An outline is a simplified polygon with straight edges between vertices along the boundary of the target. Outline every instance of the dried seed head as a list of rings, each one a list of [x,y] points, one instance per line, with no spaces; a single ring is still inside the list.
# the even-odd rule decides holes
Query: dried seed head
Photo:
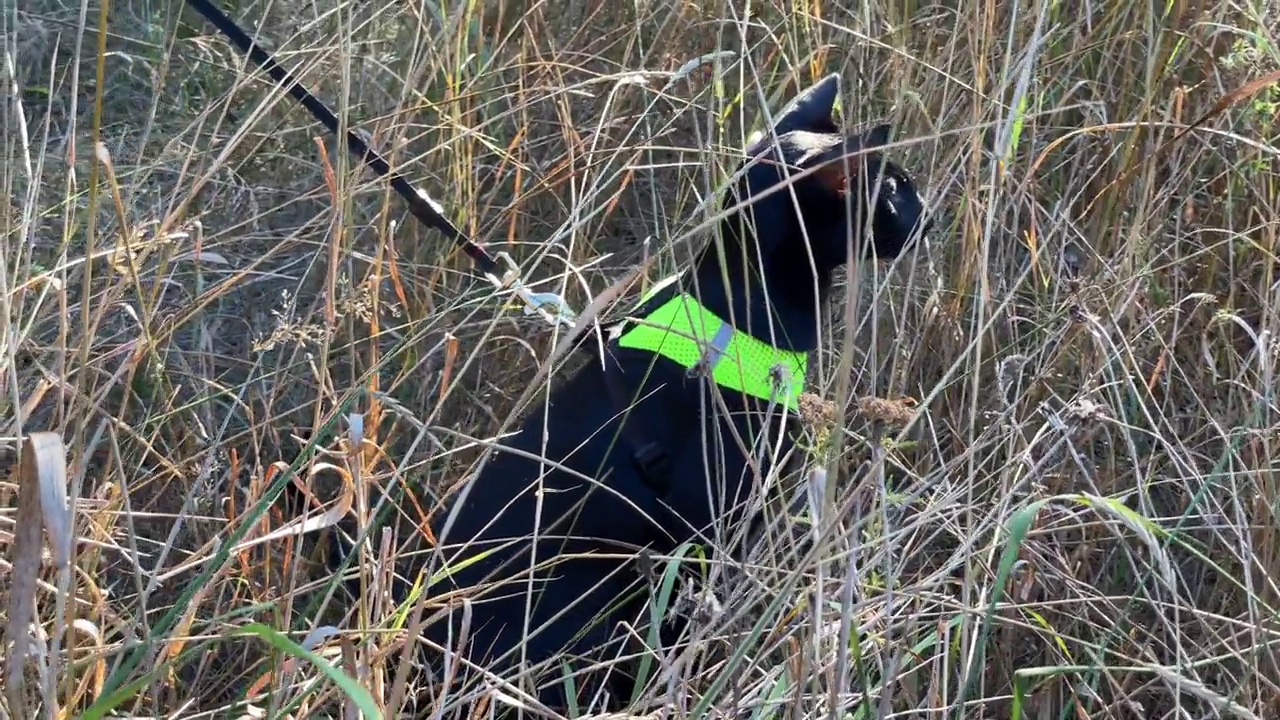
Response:
[[[808,427],[815,430],[828,429],[835,423],[837,415],[835,404],[813,393],[802,393],[798,399],[798,413],[801,420]]]
[[[916,402],[913,398],[905,397],[897,399],[890,399],[868,396],[858,400],[858,413],[869,422],[877,422],[893,426],[906,424],[914,415]]]

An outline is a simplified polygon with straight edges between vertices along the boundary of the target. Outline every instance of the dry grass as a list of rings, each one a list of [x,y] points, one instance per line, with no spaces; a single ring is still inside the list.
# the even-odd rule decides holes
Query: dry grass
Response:
[[[562,288],[577,309],[648,253],[668,272],[714,211],[707,203],[760,114],[819,72],[844,72],[848,121],[896,120],[901,154],[942,214],[932,242],[889,274],[862,273],[836,320],[813,391],[821,397],[814,499],[804,518],[778,517],[746,565],[716,568],[706,580],[719,601],[701,657],[654,659],[657,693],[634,709],[748,718],[1268,718],[1280,715],[1280,410],[1276,394],[1280,347],[1280,85],[1254,81],[1280,69],[1280,7],[1274,0],[1150,3],[857,3],[585,2],[453,5],[324,1],[308,4],[243,2],[227,7],[435,196],[475,235],[512,253],[541,289]],[[550,328],[509,309],[436,234],[424,231],[296,107],[183,5],[117,0],[100,34],[99,5],[33,0],[4,10],[4,230],[0,269],[0,454],[13,459],[23,434],[51,429],[66,443],[75,552],[43,559],[25,694],[4,693],[8,716],[249,717],[354,716],[356,698],[393,713],[413,694],[393,677],[405,619],[385,598],[386,568],[442,488],[464,477],[556,341]],[[352,568],[370,588],[357,606],[345,602],[314,552],[319,526],[365,527],[379,507],[397,510],[396,537],[377,535]],[[0,600],[11,608],[17,493],[2,484]],[[721,54],[664,90],[672,71],[713,52]],[[295,482],[332,511],[300,507]]]

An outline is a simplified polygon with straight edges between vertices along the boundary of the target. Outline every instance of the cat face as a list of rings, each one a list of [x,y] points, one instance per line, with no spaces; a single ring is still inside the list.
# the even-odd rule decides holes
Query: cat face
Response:
[[[727,209],[745,204],[737,218],[729,217],[731,235],[756,241],[763,257],[798,254],[808,257],[803,244],[807,242],[819,269],[838,267],[848,260],[851,236],[854,248],[864,248],[863,258],[892,259],[903,252],[931,227],[926,206],[909,174],[880,151],[889,141],[889,125],[879,125],[863,132],[841,134],[834,116],[840,76],[831,74],[802,93],[777,117],[771,132],[753,142],[746,152],[745,171],[723,200]]]

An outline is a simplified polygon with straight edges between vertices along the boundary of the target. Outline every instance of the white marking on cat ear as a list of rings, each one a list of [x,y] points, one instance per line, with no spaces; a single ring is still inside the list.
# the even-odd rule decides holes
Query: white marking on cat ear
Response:
[[[840,87],[840,75],[833,73],[823,78],[801,92],[780,112],[774,118],[773,133],[779,136],[797,130],[816,132],[829,132],[838,127],[835,117],[835,107],[838,103]],[[750,148],[755,146],[765,138],[766,131],[756,131],[749,136],[745,147]]]

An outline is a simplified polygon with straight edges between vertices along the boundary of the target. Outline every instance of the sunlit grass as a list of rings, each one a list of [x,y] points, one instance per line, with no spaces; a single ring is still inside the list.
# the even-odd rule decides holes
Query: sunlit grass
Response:
[[[1280,422],[1276,370],[1280,363],[1278,11],[1274,3],[1093,3],[861,4],[589,3],[333,4],[242,3],[223,5],[313,89],[492,250],[509,251],[536,290],[562,293],[578,311],[648,256],[655,261],[632,294],[677,268],[716,218],[715,198],[746,138],[802,84],[827,71],[844,73],[843,115],[850,125],[893,120],[896,157],[916,174],[939,213],[933,238],[889,273],[864,268],[846,280],[812,388],[811,470],[779,487],[801,497],[799,514],[773,504],[744,564],[713,564],[703,548],[654,560],[660,611],[694,613],[703,646],[690,657],[649,656],[634,712],[760,718],[1045,718],[1276,717]],[[417,672],[395,661],[431,608],[432,577],[401,607],[389,597],[390,577],[446,488],[464,479],[540,395],[561,331],[521,314],[438,235],[416,226],[401,202],[187,8],[113,2],[102,35],[98,10],[42,0],[6,11],[4,224],[0,270],[0,455],[13,463],[21,435],[51,429],[66,445],[74,554],[19,555],[17,486],[4,484],[2,607],[13,613],[18,569],[40,567],[24,693],[2,699],[10,718],[64,710],[72,716],[292,717],[470,711],[482,690],[419,699]],[[343,568],[364,590],[351,605],[321,556],[338,526],[365,539]]]

